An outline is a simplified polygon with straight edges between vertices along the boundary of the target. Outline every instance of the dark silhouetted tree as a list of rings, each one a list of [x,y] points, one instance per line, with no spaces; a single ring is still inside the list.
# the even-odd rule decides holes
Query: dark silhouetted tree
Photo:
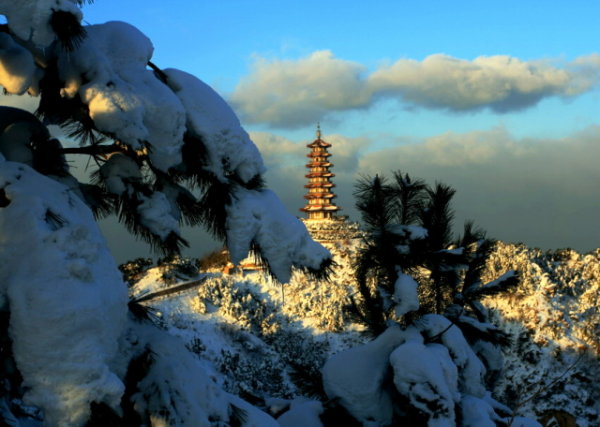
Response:
[[[496,282],[485,285],[481,283],[481,274],[494,241],[486,238],[483,231],[474,227],[472,222],[466,222],[462,236],[454,239],[452,201],[456,190],[439,182],[432,189],[421,180],[414,180],[407,174],[396,172],[391,183],[382,175],[360,177],[356,184],[354,194],[367,236],[356,261],[356,276],[359,294],[353,301],[353,312],[376,334],[384,330],[389,320],[401,320],[394,317],[394,305],[399,302],[393,300],[395,286],[400,274],[409,274],[419,283],[420,314],[431,313],[444,314],[450,306],[461,315],[467,311],[481,322],[485,321],[485,311],[478,301],[483,296],[503,291],[518,282],[516,275],[510,274]],[[412,313],[410,318],[419,313]]]

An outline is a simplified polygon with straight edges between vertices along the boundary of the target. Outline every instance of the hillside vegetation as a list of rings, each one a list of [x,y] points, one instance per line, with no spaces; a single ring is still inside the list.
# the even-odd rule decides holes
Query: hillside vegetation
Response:
[[[317,282],[297,272],[288,285],[280,285],[262,271],[240,272],[231,275],[198,273],[199,277],[208,277],[204,283],[191,291],[150,302],[170,332],[182,338],[190,349],[211,368],[214,376],[225,389],[261,406],[276,416],[305,399],[327,402],[321,379],[321,367],[331,355],[370,341],[363,326],[353,322],[351,313],[346,309],[350,304],[350,298],[356,291],[352,263],[362,243],[356,239],[330,246],[337,266],[330,282]],[[515,409],[516,414],[548,422],[551,417],[561,416],[576,419],[577,425],[590,427],[598,424],[600,393],[599,343],[600,251],[583,255],[571,250],[544,252],[523,246],[498,242],[488,260],[483,276],[487,280],[513,268],[523,277],[521,285],[510,292],[485,299],[483,304],[490,309],[495,322],[510,336],[510,344],[503,348],[504,363],[494,389],[494,397]],[[131,290],[139,295],[171,286],[169,278],[186,261],[150,268]]]

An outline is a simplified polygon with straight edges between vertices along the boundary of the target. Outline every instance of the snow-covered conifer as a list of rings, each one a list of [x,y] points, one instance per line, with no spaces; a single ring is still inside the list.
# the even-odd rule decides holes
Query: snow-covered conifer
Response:
[[[50,139],[44,127],[31,116],[14,109],[3,109],[0,148],[7,159],[24,162],[43,174],[69,179],[71,185],[99,215],[116,214],[129,230],[167,254],[177,253],[186,243],[179,229],[179,224],[197,225],[201,223],[230,246],[239,244],[233,239],[242,239],[256,245],[277,278],[287,280],[290,267],[307,268],[317,274],[327,267],[330,256],[310,239],[298,220],[286,213],[277,197],[266,197],[261,175],[265,170],[260,154],[230,107],[214,90],[194,76],[175,69],[161,69],[151,62],[154,46],[146,36],[130,24],[116,21],[82,27],[78,1],[31,0],[17,4],[6,1],[0,2],[0,12],[6,16],[5,50],[10,57],[1,62],[7,66],[0,76],[0,84],[13,93],[22,94],[26,83],[18,84],[9,79],[22,76],[34,93],[40,95],[38,114],[46,124],[56,124],[68,130],[80,143],[80,147],[62,147],[58,141]],[[266,240],[256,227],[237,228],[239,221],[228,220],[253,204],[266,206],[261,217],[265,222],[287,224],[290,231],[272,235]],[[90,182],[78,183],[70,176],[64,155],[88,156],[99,166]],[[285,241],[290,249],[282,253],[272,249]]]
[[[492,245],[482,232],[467,223],[462,238],[453,240],[451,199],[456,191],[440,182],[433,189],[397,171],[394,182],[389,183],[384,176],[364,177],[357,183],[355,195],[368,234],[358,256],[356,276],[358,296],[353,299],[354,315],[377,337],[371,342],[334,355],[323,368],[324,385],[329,397],[338,399],[339,404],[364,425],[383,426],[408,420],[417,426],[494,425],[506,422],[504,407],[492,399],[487,390],[502,368],[502,356],[497,345],[507,338],[489,320],[479,299],[505,290],[519,282],[516,273],[510,272],[491,282],[484,283],[481,276]],[[385,348],[377,345],[393,332],[397,339]],[[386,388],[385,369],[392,370],[393,389]],[[352,371],[348,379],[341,371]],[[375,407],[378,416],[368,412]]]
[[[180,224],[203,225],[235,250],[235,260],[242,259],[251,248],[258,251],[274,276],[284,282],[294,267],[320,277],[330,264],[330,253],[311,240],[303,224],[284,210],[278,198],[263,187],[264,162],[232,110],[218,94],[197,78],[176,69],[161,69],[151,62],[154,47],[149,39],[132,25],[116,21],[95,25],[82,25],[81,0],[0,0],[0,13],[7,19],[0,32],[0,84],[8,94],[39,96],[37,116],[15,108],[0,107],[0,271],[0,311],[9,340],[3,343],[0,394],[0,422],[76,426],[130,417],[146,425],[270,425],[276,422],[240,399],[223,392],[205,371],[205,367],[165,332],[144,323],[148,312],[131,302],[129,315],[126,287],[93,218],[113,213],[134,233],[165,254],[175,255],[186,242],[180,232]],[[94,169],[88,182],[80,182],[70,173],[66,155],[88,156]],[[48,124],[61,125],[80,145],[64,146],[45,129]]]

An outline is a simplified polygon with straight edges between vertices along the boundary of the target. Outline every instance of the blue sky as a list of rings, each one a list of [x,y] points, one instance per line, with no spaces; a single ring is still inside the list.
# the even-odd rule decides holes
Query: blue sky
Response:
[[[358,2],[336,1],[260,1],[186,2],[179,0],[167,2],[154,0],[136,1],[99,0],[85,7],[85,20],[91,24],[117,19],[134,24],[149,36],[155,46],[154,61],[161,67],[175,67],[195,74],[230,99],[240,82],[251,74],[258,61],[299,61],[318,51],[329,51],[334,58],[364,67],[363,73],[367,74],[401,59],[422,61],[430,55],[441,54],[467,61],[483,56],[505,55],[524,61],[551,61],[560,66],[577,58],[595,53],[600,34],[595,19],[600,8],[592,2],[526,2],[434,1],[424,2],[390,1]],[[464,132],[505,125],[516,137],[538,137],[565,136],[594,122],[599,104],[598,92],[586,91],[578,96],[566,98],[545,97],[531,108],[497,114],[482,110],[459,112],[433,110],[388,99],[345,114],[335,112],[319,117],[325,131],[340,133],[350,137],[376,133],[404,134],[420,137],[432,136],[449,130]],[[316,124],[312,121],[306,125],[289,128],[274,126],[279,133],[297,139],[308,138],[307,133]],[[267,121],[244,121],[248,129],[269,130],[274,128]]]
[[[335,144],[332,149],[340,204],[351,217],[357,218],[352,206],[352,182],[360,173],[388,173],[399,168],[416,177],[447,182],[458,190],[456,199],[457,223],[471,217],[494,237],[545,248],[572,247],[584,251],[600,246],[600,230],[596,223],[600,184],[598,139],[600,102],[599,5],[590,1],[453,1],[383,1],[361,2],[335,1],[257,1],[227,0],[219,2],[98,0],[84,8],[85,21],[91,24],[120,19],[138,27],[155,43],[154,63],[163,68],[174,67],[194,74],[212,86],[231,103],[260,149],[270,170],[266,178],[292,212],[302,205],[304,145],[314,137],[315,124],[320,121],[325,137]]]

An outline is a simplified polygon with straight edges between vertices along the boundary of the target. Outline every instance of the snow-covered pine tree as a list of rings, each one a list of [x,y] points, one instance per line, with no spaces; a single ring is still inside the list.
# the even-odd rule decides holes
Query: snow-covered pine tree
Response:
[[[0,84],[6,93],[17,95],[28,93],[39,98],[38,118],[16,108],[0,108],[0,309],[2,316],[3,338],[1,351],[0,420],[12,426],[24,420],[31,425],[130,425],[131,420],[147,425],[273,425],[272,419],[214,384],[201,364],[179,342],[142,319],[147,312],[136,310],[137,318],[128,311],[127,290],[93,218],[114,213],[128,229],[165,254],[176,254],[185,242],[179,231],[179,224],[203,225],[227,243],[233,262],[243,259],[251,248],[261,254],[275,278],[287,282],[293,267],[321,277],[330,262],[329,252],[311,240],[302,223],[286,212],[277,197],[262,185],[263,162],[255,146],[226,102],[200,79],[177,69],[160,69],[150,62],[153,50],[150,40],[132,25],[116,21],[98,25],[81,26],[83,0],[0,0],[0,11],[7,23],[0,26]],[[70,173],[67,155],[88,156],[95,169],[90,182],[80,182]],[[45,124],[60,124],[80,145],[66,147],[50,136]]]
[[[319,273],[329,257],[322,251],[316,251],[318,260],[302,263],[303,255],[294,251],[294,245],[303,250],[302,240],[307,238],[292,217],[283,213],[277,200],[263,185],[264,166],[256,148],[227,104],[209,87],[197,78],[176,69],[161,70],[150,62],[153,49],[150,40],[129,24],[118,22],[80,27],[81,14],[75,1],[61,0],[56,8],[51,1],[40,0],[14,6],[7,0],[1,10],[9,21],[2,36],[6,46],[1,57],[5,66],[0,83],[8,93],[39,95],[40,101],[37,113],[46,123],[60,125],[79,141],[80,146],[63,148],[58,140],[51,139],[42,125],[15,109],[3,110],[4,138],[9,139],[3,151],[5,159],[24,162],[39,172],[53,177],[78,192],[98,216],[114,213],[134,233],[168,254],[176,253],[186,243],[179,231],[179,224],[204,225],[217,237],[227,240],[235,260],[246,255],[248,246],[255,246],[265,257],[277,278],[286,279],[286,270],[293,265]],[[251,218],[256,216],[273,225],[281,220],[278,213],[297,226],[285,256],[270,257],[269,230]],[[65,154],[89,156],[97,166],[91,183],[79,183],[69,172]],[[189,188],[199,189],[194,195]]]
[[[502,357],[498,346],[506,336],[487,320],[485,308],[477,301],[483,296],[503,291],[519,282],[516,274],[510,272],[490,283],[482,284],[481,275],[493,241],[485,238],[484,233],[467,222],[463,237],[453,241],[451,200],[455,190],[440,183],[430,189],[424,182],[396,172],[395,182],[389,183],[384,176],[364,177],[356,184],[355,196],[367,233],[365,244],[358,257],[356,277],[359,294],[353,300],[354,313],[376,337],[373,342],[333,355],[322,369],[326,394],[363,425],[382,426],[401,424],[409,420],[412,425],[444,426],[494,426],[509,423],[511,411],[491,397],[491,383],[502,369]],[[512,425],[521,425],[534,422],[515,419]]]

